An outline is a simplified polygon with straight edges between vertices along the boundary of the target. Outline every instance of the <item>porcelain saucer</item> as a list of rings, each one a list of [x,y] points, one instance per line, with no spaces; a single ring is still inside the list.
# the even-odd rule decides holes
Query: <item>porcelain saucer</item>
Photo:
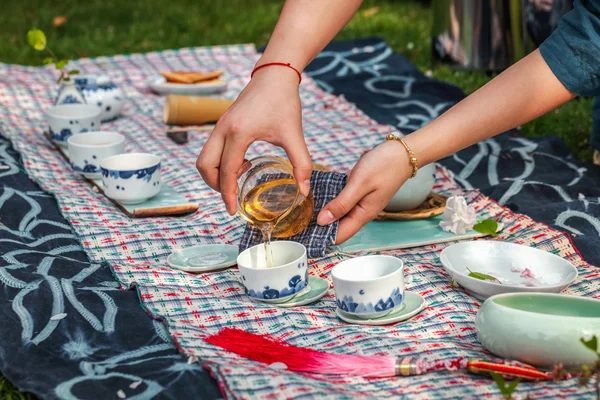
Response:
[[[220,270],[237,264],[238,246],[219,244],[208,244],[206,245],[199,245],[186,248],[171,253],[167,259],[167,264],[172,268],[194,273],[199,273]]]
[[[417,293],[405,291],[405,297],[401,307],[391,313],[379,318],[371,319],[363,319],[352,316],[342,311],[338,308],[336,308],[336,313],[340,319],[348,323],[353,324],[377,326],[382,325],[388,325],[409,319],[417,314],[425,308],[426,304],[425,299]]]
[[[258,303],[275,304],[280,307],[291,307],[305,305],[315,302],[324,296],[329,289],[329,284],[327,280],[309,275],[308,281],[308,285],[300,292],[287,301],[277,303],[270,300],[262,300],[251,298],[251,300]]]

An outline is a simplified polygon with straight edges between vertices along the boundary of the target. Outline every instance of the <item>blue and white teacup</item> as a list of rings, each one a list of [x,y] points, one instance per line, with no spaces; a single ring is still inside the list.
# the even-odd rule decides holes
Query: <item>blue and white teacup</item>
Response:
[[[372,255],[349,259],[338,264],[332,269],[331,274],[333,281],[337,307],[344,313],[360,318],[369,319],[382,317],[401,307],[404,297],[404,281],[403,262],[397,257],[381,255]]]
[[[112,156],[103,160],[100,165],[102,176],[102,187],[106,196],[123,204],[139,204],[151,198],[160,192],[161,184],[161,162],[160,158],[151,154],[139,153],[131,153]]]
[[[274,267],[267,268],[264,244],[260,244],[245,250],[238,256],[237,260],[241,281],[250,297],[262,301],[273,303],[281,303],[289,300],[305,289],[308,282],[308,271],[307,252],[305,246],[299,243],[291,241],[275,241],[270,244],[273,256]]]
[[[96,131],[100,129],[101,118],[99,109],[90,105],[80,104],[66,104],[51,107],[46,114],[49,127],[49,133],[52,140],[57,144],[61,146],[67,146],[67,142],[68,138],[74,135],[91,131]]]
[[[125,153],[125,137],[117,132],[103,131],[97,131],[71,136],[68,140],[68,150],[72,168],[89,179],[98,179],[101,177],[100,164],[104,159],[116,155]]]

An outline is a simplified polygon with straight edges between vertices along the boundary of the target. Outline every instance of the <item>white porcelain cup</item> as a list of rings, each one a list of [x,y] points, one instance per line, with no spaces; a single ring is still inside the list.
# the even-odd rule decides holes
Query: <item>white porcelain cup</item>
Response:
[[[92,131],[96,131],[100,129],[101,117],[101,113],[98,108],[90,105],[80,104],[64,104],[51,107],[46,114],[49,127],[49,133],[52,140],[57,144],[61,146],[67,146],[67,139],[73,135]]]
[[[265,247],[263,243],[252,247],[239,254],[237,260],[241,281],[250,297],[263,301],[275,303],[288,301],[305,288],[308,281],[308,271],[307,252],[305,246],[299,243],[291,241],[275,241],[270,244],[275,267],[267,268],[265,253]]]
[[[411,210],[416,208],[424,202],[433,188],[435,181],[435,164],[431,163],[419,169],[416,176],[407,180],[397,192],[385,208],[386,211],[395,212],[406,210]]]
[[[131,153],[112,156],[103,160],[100,165],[102,176],[102,184],[103,190],[106,196],[123,204],[139,204],[151,198],[160,192],[161,184],[161,162],[160,158],[151,154],[139,153]]]
[[[333,281],[337,307],[344,313],[361,318],[367,319],[383,317],[402,305],[404,297],[404,281],[403,262],[396,257],[383,255],[372,255],[349,259],[338,264],[332,269],[331,274]]]
[[[112,156],[121,154],[125,152],[125,143],[124,136],[116,132],[102,131],[80,134],[69,137],[68,141],[68,150],[72,168],[86,177],[90,179],[98,179],[101,177],[100,164],[104,159]]]

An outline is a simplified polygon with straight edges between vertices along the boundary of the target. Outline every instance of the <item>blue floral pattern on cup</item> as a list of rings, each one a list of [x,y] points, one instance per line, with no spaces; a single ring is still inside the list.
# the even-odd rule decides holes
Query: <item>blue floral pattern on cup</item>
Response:
[[[84,160],[85,166],[81,167],[73,163],[71,164],[74,171],[82,173],[95,173],[99,172],[99,168],[95,165],[90,163],[86,160]]]
[[[308,271],[303,279],[300,275],[296,275],[291,278],[288,284],[288,287],[279,290],[271,288],[266,285],[263,291],[256,291],[252,289],[247,290],[248,295],[253,298],[270,300],[288,297],[301,291],[306,287],[308,280]],[[242,275],[242,279],[246,279]]]
[[[352,296],[346,296],[342,299],[337,299],[336,301],[337,305],[342,311],[359,314],[375,313],[390,310],[398,306],[402,303],[402,296],[400,288],[395,288],[391,294],[387,299],[382,298],[375,302],[375,304],[371,303],[364,303],[355,301]],[[360,290],[360,295],[364,294],[364,290]]]
[[[146,182],[150,182],[154,173],[158,170],[160,170],[161,164],[159,163],[156,165],[148,168],[130,171],[120,171],[110,170],[102,168],[102,175],[105,177],[110,177],[116,179],[129,179],[134,176],[138,179],[142,179],[146,181]]]

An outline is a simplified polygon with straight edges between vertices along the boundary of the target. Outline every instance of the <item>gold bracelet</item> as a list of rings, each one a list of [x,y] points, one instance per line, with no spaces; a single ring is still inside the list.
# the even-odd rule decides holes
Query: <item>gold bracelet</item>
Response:
[[[418,171],[418,161],[415,155],[406,143],[405,141],[398,137],[392,134],[390,134],[386,136],[386,140],[394,140],[400,142],[405,148],[409,156],[409,159],[411,166],[412,164],[413,172],[410,178],[414,178],[416,175]]]

